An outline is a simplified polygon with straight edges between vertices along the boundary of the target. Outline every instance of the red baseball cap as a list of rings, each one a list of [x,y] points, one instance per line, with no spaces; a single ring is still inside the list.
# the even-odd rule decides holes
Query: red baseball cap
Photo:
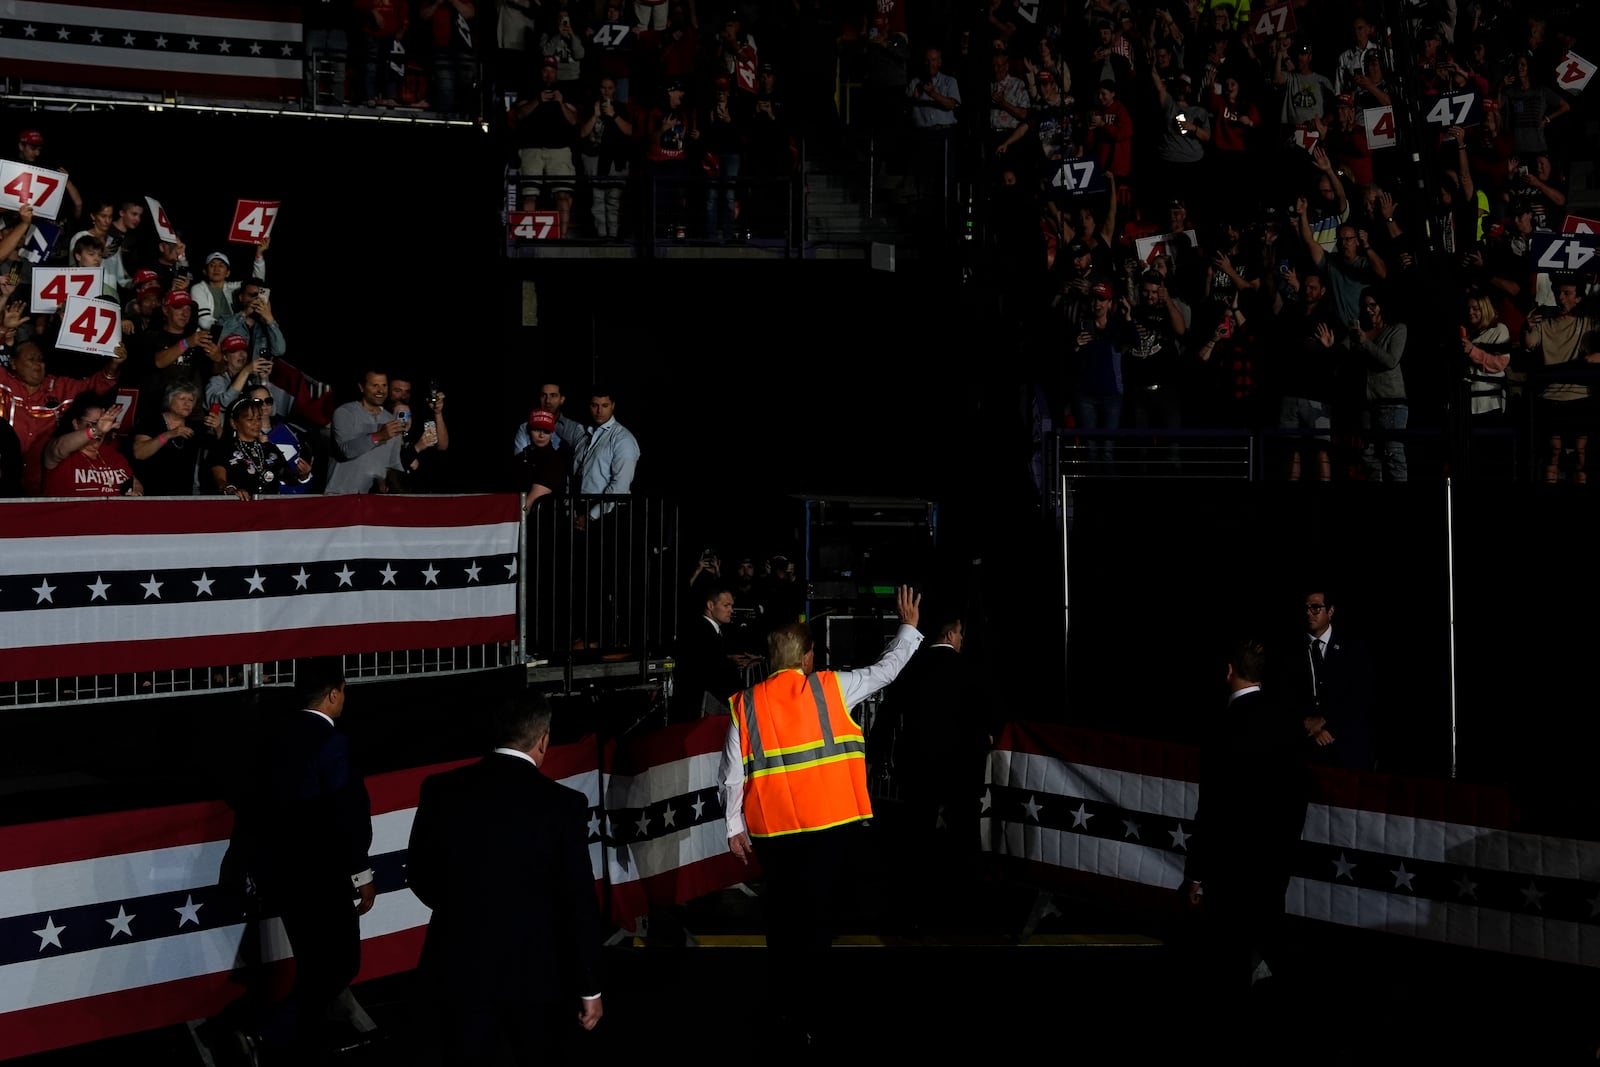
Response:
[[[154,270],[146,268],[137,271],[133,279],[135,291],[141,292],[151,287],[160,287],[159,277]]]
[[[530,414],[528,420],[528,429],[546,432],[553,432],[556,426],[556,417],[555,413],[542,408],[536,408]]]
[[[1091,288],[1092,295],[1103,299],[1110,299],[1114,296],[1112,288],[1107,282],[1097,282]]]
[[[222,339],[220,346],[221,351],[228,352],[243,350],[248,348],[248,341],[243,335],[235,334],[230,334]]]
[[[44,145],[44,137],[40,131],[31,129],[20,132],[17,143],[41,147]]]
[[[550,67],[559,67],[560,62],[557,56],[551,55],[547,55],[543,57],[543,66]]]
[[[714,80],[714,87],[719,90],[726,89],[730,87],[729,79],[725,76],[717,76]]]
[[[180,289],[169,291],[163,299],[163,305],[169,307],[177,307],[192,306],[195,302],[187,291]]]

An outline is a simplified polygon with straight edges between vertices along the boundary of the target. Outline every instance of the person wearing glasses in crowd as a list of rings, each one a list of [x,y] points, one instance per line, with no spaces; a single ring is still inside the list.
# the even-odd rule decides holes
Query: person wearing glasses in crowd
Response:
[[[304,475],[305,480],[297,483],[292,480],[280,483],[279,494],[302,494],[311,490],[311,473],[315,463],[314,456],[304,437],[286,422],[277,412],[276,390],[263,382],[246,386],[243,395],[260,403],[264,412],[263,423],[268,442],[282,452],[296,472]]]
[[[222,440],[213,454],[210,475],[215,489],[223,495],[231,495],[240,500],[252,500],[259,496],[278,494],[284,482],[301,483],[310,478],[311,468],[303,459],[292,464],[282,451],[268,441],[267,428],[269,421],[266,403],[259,399],[240,397],[228,409],[228,425]]]
[[[1380,431],[1380,441],[1368,437],[1363,446],[1363,464],[1368,482],[1403,482],[1407,480],[1407,460],[1403,441],[1387,437],[1388,431],[1402,431],[1407,427],[1408,409],[1404,377],[1401,365],[1407,338],[1406,325],[1385,321],[1382,293],[1375,287],[1369,287],[1361,293],[1359,319],[1348,323],[1343,344],[1360,358],[1360,365],[1365,373],[1365,403],[1360,427],[1365,435],[1375,428]]]
[[[1310,761],[1355,770],[1373,770],[1377,757],[1373,726],[1376,675],[1368,647],[1360,638],[1352,638],[1342,625],[1335,628],[1336,600],[1324,587],[1315,587],[1303,600],[1304,631],[1297,643],[1290,642],[1273,656],[1274,673],[1282,677],[1273,687],[1282,692],[1300,718],[1311,749]]]

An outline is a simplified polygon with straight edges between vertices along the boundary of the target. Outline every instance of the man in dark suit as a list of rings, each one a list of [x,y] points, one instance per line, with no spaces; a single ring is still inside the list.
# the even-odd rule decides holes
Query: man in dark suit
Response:
[[[456,1067],[494,1063],[501,1043],[509,1043],[519,1065],[561,1061],[560,1009],[579,1004],[578,1022],[591,1030],[603,1014],[597,975],[599,947],[594,884],[587,842],[588,809],[585,797],[544,777],[538,769],[549,746],[550,710],[545,702],[522,696],[508,701],[497,711],[497,749],[476,763],[427,778],[423,784],[409,842],[407,877],[412,890],[432,911],[419,966],[430,996],[442,1011],[440,1062]]]
[[[1366,644],[1342,630],[1335,638],[1334,616],[1337,608],[1331,594],[1318,588],[1305,596],[1306,631],[1299,647],[1288,649],[1282,658],[1283,692],[1301,714],[1303,725],[1313,748],[1308,758],[1313,762],[1355,770],[1372,770],[1377,759],[1372,715],[1376,689],[1373,664]]]
[[[312,1056],[331,1007],[358,973],[361,954],[359,916],[372,909],[376,889],[368,857],[372,834],[369,800],[363,779],[352,769],[346,738],[335,727],[345,707],[346,691],[341,659],[332,656],[303,663],[297,672],[302,708],[277,720],[264,747],[256,790],[241,816],[254,830],[249,868],[256,878],[264,907],[280,914],[295,958],[295,979],[290,997],[270,1009],[260,1035],[267,1049],[303,1058]]]
[[[740,664],[754,658],[729,652],[724,631],[732,622],[734,603],[733,593],[725,584],[715,583],[704,587],[703,613],[687,622],[678,640],[674,656],[672,718],[677,721],[697,719],[709,713],[728,713],[727,700],[743,686]]]
[[[966,631],[959,615],[937,616],[925,642],[889,689],[869,739],[869,758],[875,763],[887,757],[902,808],[904,853],[901,866],[911,880],[908,914],[917,927],[931,926],[955,914],[978,882],[979,808],[984,759],[992,737],[985,694],[962,650]]]
[[[1184,887],[1191,905],[1202,911],[1202,990],[1224,1002],[1247,992],[1261,962],[1270,957],[1285,908],[1285,896],[1306,814],[1309,784],[1303,758],[1304,732],[1295,714],[1269,701],[1260,687],[1266,658],[1264,645],[1250,638],[1234,645],[1226,675],[1230,692],[1226,713],[1208,731],[1201,748],[1198,808],[1188,850]]]

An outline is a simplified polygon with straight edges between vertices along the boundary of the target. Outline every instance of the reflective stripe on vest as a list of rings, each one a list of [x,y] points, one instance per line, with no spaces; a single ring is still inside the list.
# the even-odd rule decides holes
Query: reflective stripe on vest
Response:
[[[820,741],[769,750],[762,749],[759,732],[759,718],[755,705],[755,687],[744,690],[744,704],[750,750],[744,761],[747,779],[769,774],[783,773],[810,766],[851,758],[864,758],[866,750],[864,737],[858,733],[840,738],[834,736],[828,708],[819,677],[813,673],[807,677],[809,689],[816,705],[822,736]]]

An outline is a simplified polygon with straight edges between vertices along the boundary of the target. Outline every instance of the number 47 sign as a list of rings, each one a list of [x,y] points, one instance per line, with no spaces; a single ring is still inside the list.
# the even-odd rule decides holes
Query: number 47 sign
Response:
[[[1058,195],[1082,195],[1106,190],[1106,180],[1095,159],[1085,157],[1060,161],[1050,179],[1053,191]]]
[[[281,202],[252,200],[238,200],[229,239],[232,243],[256,244],[270,236]]]
[[[1600,236],[1581,234],[1534,234],[1530,250],[1537,270],[1567,273],[1600,273]]]
[[[89,297],[68,296],[63,307],[63,326],[56,339],[56,347],[112,358],[121,336],[120,323],[120,309],[113,303]]]
[[[51,220],[57,219],[65,196],[66,176],[58,172],[15,161],[3,160],[0,164],[0,209],[16,210],[25,205],[31,205],[36,215]]]

